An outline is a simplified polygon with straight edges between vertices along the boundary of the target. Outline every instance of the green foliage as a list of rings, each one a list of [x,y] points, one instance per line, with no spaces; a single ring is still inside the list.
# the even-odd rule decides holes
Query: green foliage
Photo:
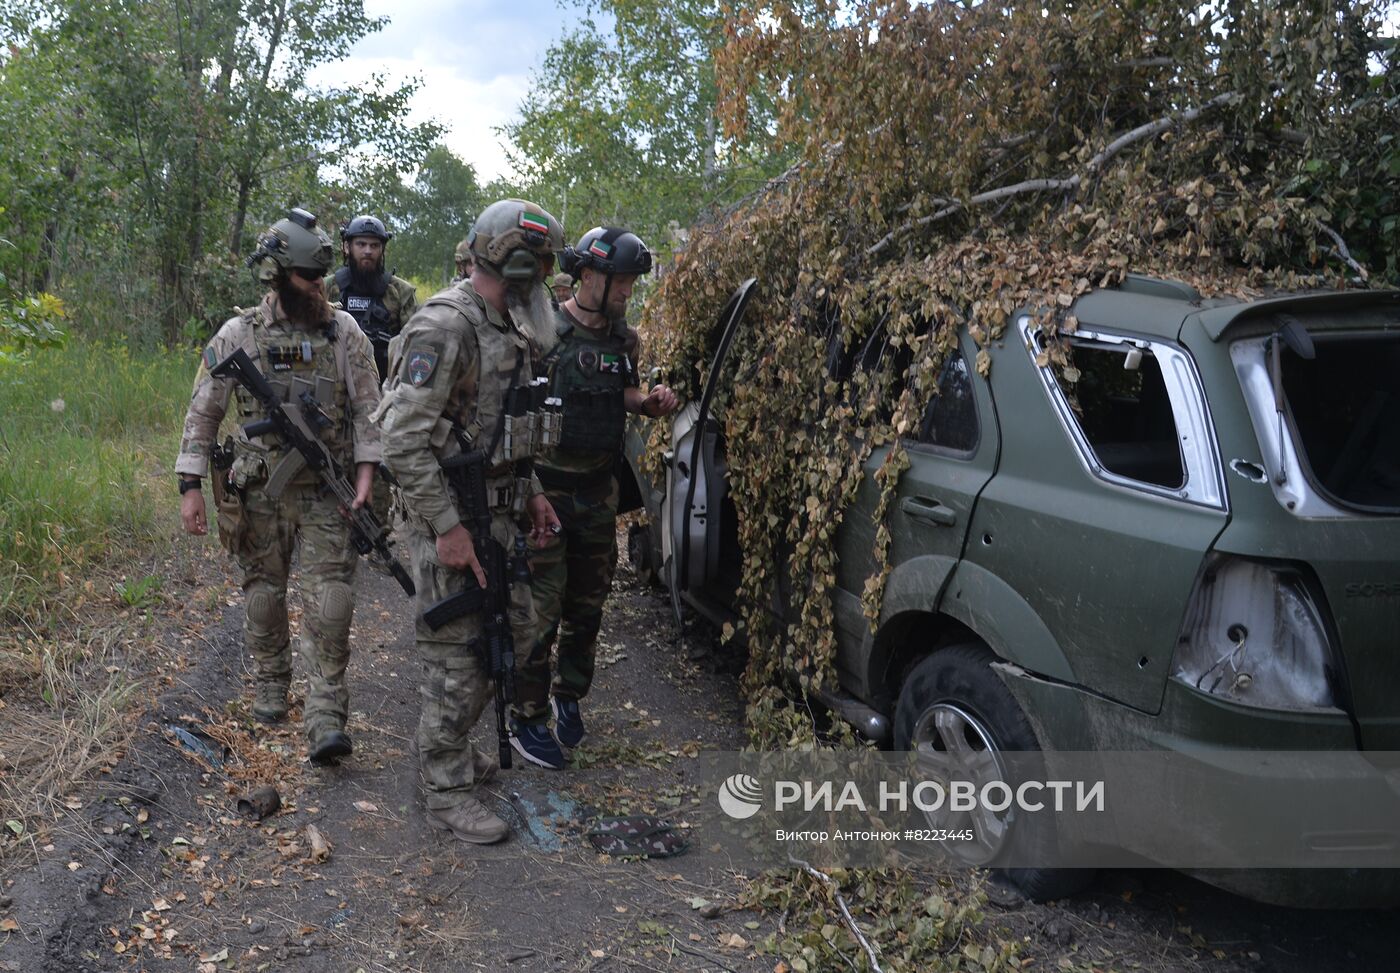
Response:
[[[96,305],[116,292],[135,308],[124,319],[145,336],[170,341],[181,338],[191,317],[213,324],[227,315],[228,298],[247,284],[239,261],[255,233],[295,201],[314,210],[329,209],[337,193],[320,179],[320,163],[370,148],[391,166],[406,170],[419,160],[439,133],[435,125],[408,125],[404,119],[413,84],[387,88],[380,78],[323,91],[307,83],[311,69],[344,57],[354,43],[384,23],[365,15],[362,0],[200,0],[171,7],[138,0],[112,0],[98,4],[53,1],[4,18],[0,38],[10,42],[0,55],[0,127],[8,134],[0,148],[0,197],[8,200],[0,230],[15,246],[0,254],[0,266],[25,290],[54,290],[67,296],[79,284]]]
[[[1399,130],[1394,46],[1379,37],[1394,4],[1322,2],[1121,5],[1103,0],[1029,5],[881,3],[762,3],[737,10],[717,59],[718,113],[730,137],[742,137],[759,117],[772,117],[776,150],[801,160],[743,203],[698,229],[646,308],[643,336],[682,393],[694,396],[713,349],[715,316],[731,288],[749,275],[761,280],[720,398],[743,561],[740,591],[751,660],[746,679],[754,743],[781,746],[812,730],[781,690],[780,672],[797,671],[809,687],[833,679],[834,534],[863,477],[874,475],[878,492],[876,547],[863,594],[868,617],[878,619],[891,537],[883,519],[907,461],[901,441],[920,418],[960,326],[982,344],[999,339],[1009,314],[1027,305],[1072,330],[1062,312],[1091,287],[1112,285],[1129,270],[1188,280],[1208,295],[1348,283],[1395,267],[1391,145],[1377,136]],[[841,380],[827,372],[829,356],[867,345],[880,363]],[[791,579],[797,618],[779,625],[770,613],[781,578]],[[785,430],[783,449],[772,448],[773,429]]]
[[[156,600],[162,586],[162,579],[155,575],[148,575],[138,579],[124,580],[118,583],[116,587],[116,592],[121,599],[128,607],[140,609],[146,607]]]
[[[74,341],[64,347],[36,349],[23,362],[0,363],[0,497],[0,615],[43,615],[84,595],[84,569],[115,552],[166,534],[148,472],[174,454],[195,363],[194,356],[169,353],[133,355],[126,346]]]
[[[716,117],[715,52],[725,41],[725,5],[707,0],[595,0],[584,5],[586,12],[603,15],[614,27],[605,35],[592,17],[583,17],[577,29],[550,49],[516,121],[503,128],[513,147],[509,155],[525,192],[560,218],[570,240],[602,222],[634,228],[654,248],[667,251],[677,244],[680,232],[713,206],[726,203],[763,182],[774,169],[760,111],[749,127],[722,138]]]
[[[385,264],[400,275],[428,282],[434,291],[446,285],[455,272],[453,253],[457,243],[467,235],[478,213],[488,202],[478,184],[474,168],[440,144],[429,150],[411,185],[406,186],[391,172],[378,196],[366,198],[364,210],[383,217],[394,236],[389,245]]]
[[[16,363],[30,349],[59,346],[63,343],[65,336],[60,326],[67,315],[62,301],[48,293],[22,297],[13,293],[5,276],[0,273],[0,365]]]

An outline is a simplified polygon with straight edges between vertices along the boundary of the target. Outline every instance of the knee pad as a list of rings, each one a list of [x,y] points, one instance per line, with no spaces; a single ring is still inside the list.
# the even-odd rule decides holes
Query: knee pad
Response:
[[[269,587],[258,586],[248,589],[245,612],[249,630],[256,635],[271,637],[285,631],[287,623],[284,594]]]
[[[354,605],[352,590],[348,584],[338,581],[330,581],[322,586],[317,611],[318,626],[323,636],[333,639],[342,639],[348,636]]]

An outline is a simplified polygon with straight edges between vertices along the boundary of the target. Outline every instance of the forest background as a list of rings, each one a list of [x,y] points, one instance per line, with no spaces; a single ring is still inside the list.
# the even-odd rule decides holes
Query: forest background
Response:
[[[760,327],[798,363],[821,358],[802,322],[804,306],[825,302],[844,311],[852,330],[896,295],[940,294],[939,307],[975,306],[990,287],[1004,290],[988,308],[1058,285],[1052,260],[1032,274],[992,275],[986,257],[1054,247],[1064,262],[1226,276],[1244,268],[1262,281],[1384,285],[1400,275],[1400,76],[1394,2],[1066,2],[1023,4],[794,1],[732,6],[710,0],[560,0],[562,32],[536,68],[516,119],[501,130],[512,170],[489,184],[441,143],[439,123],[408,121],[417,82],[357,72],[350,49],[385,26],[357,0],[0,0],[0,567],[0,615],[25,627],[0,631],[0,686],[42,676],[51,627],[112,588],[92,580],[96,566],[170,536],[170,466],[197,349],[233,309],[258,299],[244,261],[256,233],[294,204],[315,211],[329,230],[360,211],[381,215],[395,233],[388,263],[428,292],[448,280],[451,251],[485,202],[510,194],[534,199],[563,218],[569,239],[598,222],[633,227],[672,269],[647,305],[663,364],[683,367],[704,359],[707,325],[730,287],[752,273],[766,282]],[[754,489],[799,512],[805,505],[758,482],[810,489],[803,470],[763,468]],[[119,597],[138,600],[154,581],[123,577]],[[844,476],[818,492],[831,503],[851,486]],[[315,85],[329,70],[346,84]]]
[[[243,262],[257,232],[295,204],[317,213],[328,230],[361,211],[381,215],[395,233],[388,263],[428,292],[447,281],[452,250],[484,203],[508,194],[534,199],[563,219],[569,239],[598,222],[628,225],[654,246],[666,271],[650,286],[643,324],[654,355],[692,393],[716,310],[742,277],[762,280],[747,326],[766,338],[740,351],[747,395],[728,412],[736,432],[759,427],[813,431],[813,447],[789,456],[761,436],[733,437],[750,606],[766,605],[779,549],[807,551],[788,576],[812,579],[797,629],[765,631],[749,613],[751,724],[776,743],[798,739],[810,717],[776,698],[778,669],[830,670],[830,538],[865,454],[849,455],[852,435],[895,442],[958,327],[970,323],[987,335],[1028,299],[1068,308],[1077,294],[1130,268],[1191,279],[1216,292],[1266,286],[1389,286],[1400,280],[1400,61],[1396,56],[1397,3],[1363,0],[1056,0],[1033,4],[783,1],[730,6],[705,0],[562,0],[559,21],[568,25],[537,67],[516,119],[501,131],[512,170],[489,184],[442,144],[439,125],[408,121],[416,81],[362,76],[348,53],[385,25],[355,0],[0,0],[0,745],[0,821],[19,837],[119,734],[147,662],[149,617],[161,603],[161,556],[176,536],[172,462],[199,348],[234,306],[254,303],[258,292]],[[866,402],[823,383],[828,336],[812,322],[832,324],[848,347],[880,328],[912,350],[892,423],[829,402]],[[920,949],[884,885],[869,882],[859,899],[882,905],[885,949]],[[342,66],[347,83],[326,88],[310,81]],[[896,447],[881,489],[890,497],[900,469]],[[39,760],[16,759],[20,730]]]
[[[407,120],[417,79],[390,79],[357,70],[350,49],[388,23],[367,15],[361,0],[108,0],[99,3],[0,0],[0,368],[0,610],[42,622],[73,599],[63,583],[97,556],[164,533],[140,472],[167,461],[193,370],[190,355],[236,307],[256,302],[258,292],[243,262],[258,232],[294,205],[314,211],[334,238],[339,224],[362,211],[381,216],[394,233],[388,267],[415,282],[424,296],[447,283],[453,250],[485,203],[512,194],[534,199],[565,220],[569,239],[601,221],[629,225],[666,253],[704,210],[732,201],[782,166],[781,154],[716,134],[714,53],[724,39],[722,6],[700,0],[561,2],[559,38],[537,66],[517,119],[499,133],[514,171],[483,185],[474,168],[441,143],[442,124]],[[346,83],[319,87],[309,79],[330,74]]]
[[[259,298],[244,261],[257,231],[293,205],[315,211],[330,231],[361,210],[379,214],[394,232],[388,264],[427,293],[448,281],[452,250],[486,201],[525,195],[563,217],[568,239],[601,222],[634,227],[667,264],[694,238],[688,261],[648,302],[647,325],[662,324],[657,353],[699,361],[711,314],[739,277],[758,274],[771,290],[762,325],[776,337],[823,286],[852,314],[872,280],[888,294],[921,290],[935,252],[966,268],[951,243],[1039,238],[1070,253],[1169,269],[1245,269],[1375,285],[1397,280],[1400,99],[1394,42],[1397,4],[1367,1],[1013,4],[798,1],[732,6],[712,0],[560,0],[561,33],[536,68],[514,121],[500,129],[511,172],[486,184],[442,143],[440,122],[409,122],[409,101],[420,82],[346,72],[346,85],[313,84],[387,23],[351,0],[0,0],[0,493],[0,613],[41,627],[84,600],[70,585],[105,554],[165,536],[167,492],[146,485],[168,469],[196,350],[233,308]]]

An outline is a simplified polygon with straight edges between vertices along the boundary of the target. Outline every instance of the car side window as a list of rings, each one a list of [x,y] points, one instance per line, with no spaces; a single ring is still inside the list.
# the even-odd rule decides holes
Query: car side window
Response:
[[[955,350],[946,358],[940,373],[936,394],[931,397],[923,415],[917,439],[918,443],[958,453],[969,454],[976,450],[980,432],[972,382],[967,362],[960,351]]]
[[[1131,344],[1101,344],[1071,339],[1072,363],[1052,370],[1097,461],[1108,472],[1126,478],[1175,490],[1185,485],[1185,473],[1177,429],[1161,366],[1151,350]]]

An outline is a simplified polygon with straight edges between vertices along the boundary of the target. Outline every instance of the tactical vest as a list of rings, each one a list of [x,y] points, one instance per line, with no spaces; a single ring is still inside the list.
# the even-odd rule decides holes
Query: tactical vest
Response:
[[[392,310],[384,300],[392,276],[384,271],[363,286],[356,285],[350,266],[343,266],[336,270],[334,277],[339,293],[339,299],[343,309],[352,316],[373,345],[376,363],[381,379],[387,374],[387,349],[389,341],[402,326],[402,322],[395,322],[396,309]]]
[[[353,464],[353,426],[348,393],[345,343],[335,338],[335,322],[315,330],[294,326],[276,329],[269,328],[258,308],[243,312],[254,346],[248,349],[260,371],[288,403],[299,409],[303,392],[311,392],[329,421],[319,433],[319,438],[326,443],[335,459],[348,469]],[[270,432],[250,439],[240,434],[236,441],[235,480],[240,487],[264,480],[282,457],[281,437]],[[266,417],[261,405],[242,385],[234,385],[234,397],[239,427]],[[290,482],[299,485],[317,483],[315,471],[303,470]]]
[[[457,287],[436,294],[423,306],[446,305],[464,316],[476,340],[479,366],[476,387],[467,390],[471,405],[467,415],[444,417],[460,423],[474,447],[490,450],[491,467],[529,458],[537,451],[535,438],[530,432],[536,420],[533,410],[523,401],[533,373],[531,348],[527,339],[514,328],[499,328],[490,321],[486,311],[474,294]],[[518,422],[506,423],[509,403],[517,402]],[[516,425],[515,435],[508,435],[508,425]]]
[[[558,329],[559,340],[546,359],[550,382],[550,395],[562,402],[563,420],[558,448],[563,451],[594,451],[615,456],[622,448],[626,416],[624,394],[626,387],[638,385],[634,365],[627,351],[627,326],[619,319],[604,334],[596,334],[565,319]]]
[[[352,316],[371,340],[377,343],[381,341],[386,345],[390,338],[394,315],[384,300],[390,281],[390,274],[382,272],[363,286],[357,284],[349,266],[342,266],[336,270],[334,277],[343,309]]]

